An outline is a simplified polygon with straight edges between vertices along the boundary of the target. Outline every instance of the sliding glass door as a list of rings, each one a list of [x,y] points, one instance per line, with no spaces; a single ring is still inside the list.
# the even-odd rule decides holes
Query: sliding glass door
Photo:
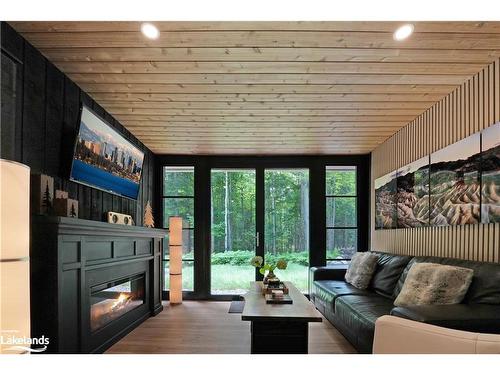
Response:
[[[256,253],[256,169],[211,169],[211,176],[211,271],[211,295],[244,294],[248,289],[250,281],[255,280],[255,269],[250,266],[250,260]]]
[[[308,288],[309,244],[309,169],[266,169],[264,173],[265,206],[264,223],[265,239],[264,243],[265,261],[275,261],[283,257],[288,263],[286,270],[276,270],[276,275],[282,280],[291,281],[300,291],[307,292]]]
[[[287,270],[275,270],[277,275],[281,280],[291,281],[302,291],[306,292],[308,288],[309,242],[309,169],[265,169],[261,167],[253,169],[211,169],[211,207],[210,211],[211,233],[210,273],[211,295],[225,295],[244,294],[248,289],[249,283],[259,276],[250,264],[251,258],[256,255],[264,256],[265,261],[273,262],[283,257],[288,263]]]

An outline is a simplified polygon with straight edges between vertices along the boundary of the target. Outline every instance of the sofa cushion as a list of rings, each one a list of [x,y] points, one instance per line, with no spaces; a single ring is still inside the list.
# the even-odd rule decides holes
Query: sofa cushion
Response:
[[[400,277],[397,282],[393,292],[392,296],[394,299],[398,296],[402,289],[407,276],[409,271],[413,265],[414,264],[420,262],[424,262],[426,259],[428,262],[432,262],[433,257],[415,257],[410,260],[410,261],[406,266],[402,272]],[[436,261],[436,263],[440,263],[438,262]]]
[[[391,311],[391,315],[424,323],[436,325],[448,328],[481,333],[492,333],[496,334],[500,333],[500,305],[476,304],[456,304],[454,305],[427,305],[403,307],[396,307]]]
[[[365,295],[349,295],[339,296],[336,300],[336,308],[342,306],[343,309],[349,309],[354,315],[358,315],[360,319],[367,323],[373,324],[373,328],[377,318],[383,315],[388,315],[394,307],[393,300],[384,297],[374,293],[370,293]],[[337,314],[340,310],[336,310]]]
[[[379,255],[375,271],[372,278],[369,288],[382,295],[389,298],[393,295],[394,289],[404,269],[412,258],[413,257],[374,252]]]
[[[464,299],[464,303],[468,303],[473,304],[477,303],[494,304],[500,305],[500,264],[494,263],[470,261],[448,258],[442,258],[440,263],[460,267],[471,268],[474,272],[471,284]]]
[[[345,280],[350,284],[360,289],[366,289],[370,282],[372,276],[375,270],[378,255],[370,252],[358,252],[353,255],[345,276]]]
[[[322,300],[328,304],[332,304],[332,309],[336,298],[340,296],[347,295],[365,295],[370,293],[369,291],[356,288],[349,284],[344,281],[330,280],[321,280],[317,281],[314,281],[314,292],[315,294],[314,299],[318,298]]]
[[[467,268],[431,263],[415,263],[409,271],[402,289],[394,302],[394,306],[424,305],[438,305],[457,304],[462,301],[467,291],[472,280],[473,270]]]
[[[343,327],[352,333],[350,336],[355,338],[355,347],[362,352],[370,352],[373,341],[376,319],[383,315],[388,315],[394,306],[392,300],[372,292],[365,295],[351,295],[339,296],[335,301],[335,319],[342,322]]]
[[[500,305],[500,264],[494,263],[472,261],[450,258],[428,257],[414,257],[408,264],[401,274],[393,293],[394,299],[400,293],[409,270],[414,263],[420,263],[424,262],[431,263],[436,263],[473,269],[474,273],[471,284],[464,298],[463,303],[473,304],[478,303],[493,304]]]

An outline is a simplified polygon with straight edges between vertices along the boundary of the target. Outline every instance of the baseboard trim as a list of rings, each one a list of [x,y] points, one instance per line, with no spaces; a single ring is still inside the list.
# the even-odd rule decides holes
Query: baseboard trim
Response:
[[[164,309],[162,304],[161,304],[154,308],[155,309],[151,312],[151,316],[155,316],[159,314]]]

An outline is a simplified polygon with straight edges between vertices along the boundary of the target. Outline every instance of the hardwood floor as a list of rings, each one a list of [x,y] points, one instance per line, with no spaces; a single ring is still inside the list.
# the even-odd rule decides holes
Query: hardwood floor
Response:
[[[180,305],[172,305],[164,302],[164,311],[155,317],[149,319],[109,349],[106,353],[123,354],[233,354],[250,352],[250,323],[241,320],[241,314],[228,314],[230,302],[196,301],[186,301]],[[357,353],[347,341],[325,318],[322,323],[311,323],[309,337],[309,353],[314,354],[334,354]]]

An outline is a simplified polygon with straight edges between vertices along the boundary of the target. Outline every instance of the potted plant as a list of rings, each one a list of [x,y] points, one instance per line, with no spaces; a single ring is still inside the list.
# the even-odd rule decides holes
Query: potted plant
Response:
[[[260,256],[256,256],[251,259],[251,265],[257,268],[259,268],[259,272],[263,275],[265,275],[264,280],[265,284],[267,280],[276,278],[274,271],[276,268],[282,270],[287,269],[287,262],[285,259],[281,258],[273,262],[266,262],[265,264],[263,258]],[[267,270],[267,275],[265,274]]]

